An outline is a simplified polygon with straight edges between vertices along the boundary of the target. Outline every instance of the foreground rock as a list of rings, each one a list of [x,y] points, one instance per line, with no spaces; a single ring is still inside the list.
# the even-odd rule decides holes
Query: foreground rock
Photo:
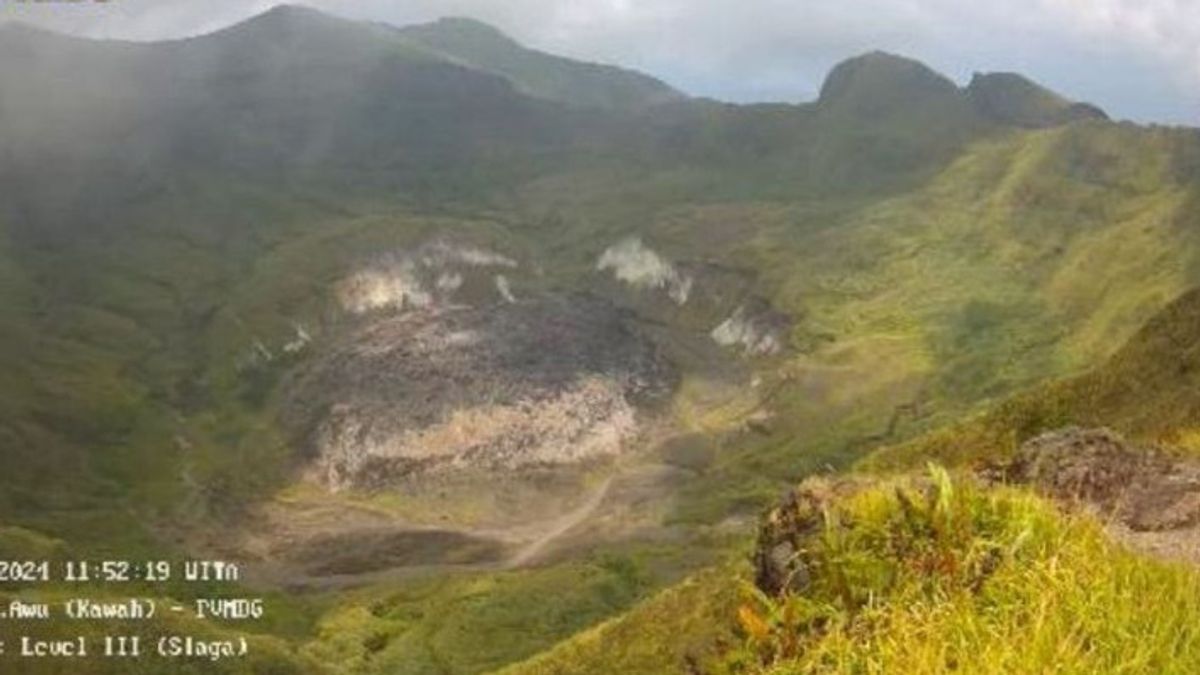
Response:
[[[1072,427],[1041,435],[1023,444],[1010,464],[990,470],[990,478],[1031,485],[1042,494],[1056,499],[1084,503],[1135,532],[1168,531],[1191,527],[1200,523],[1200,464],[1173,456],[1163,449],[1135,445],[1108,429],[1081,429]]]
[[[814,478],[806,481],[786,495],[780,504],[767,513],[760,523],[753,560],[756,587],[775,597],[784,593],[802,593],[808,588],[810,581],[810,567],[813,563],[810,554],[811,540],[824,530],[829,509],[840,500],[865,488],[865,483],[846,477],[833,480]]]

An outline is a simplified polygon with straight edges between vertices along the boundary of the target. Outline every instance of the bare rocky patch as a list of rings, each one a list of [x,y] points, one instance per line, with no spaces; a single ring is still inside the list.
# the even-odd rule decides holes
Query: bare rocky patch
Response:
[[[1107,520],[1112,534],[1135,549],[1160,556],[1200,562],[1200,462],[1183,458],[1166,448],[1137,445],[1108,429],[1085,429],[1070,427],[1041,435],[1024,443],[1009,463],[984,468],[981,473],[989,480],[1029,485],[1042,494],[1065,503],[1080,505],[1095,511]]]
[[[672,368],[622,311],[592,296],[546,296],[479,307],[454,306],[375,317],[352,330],[311,361],[287,383],[284,421],[294,430],[311,457],[312,476],[330,489],[382,489],[418,476],[465,470],[510,471],[529,466],[573,465],[620,455],[639,434],[644,412],[669,394],[675,382]]]

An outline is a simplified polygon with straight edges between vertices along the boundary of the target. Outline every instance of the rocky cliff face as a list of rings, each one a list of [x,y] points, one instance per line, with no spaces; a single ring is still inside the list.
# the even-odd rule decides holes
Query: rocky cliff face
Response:
[[[605,301],[586,296],[541,295],[513,303],[503,300],[480,306],[422,304],[412,311],[377,313],[350,330],[292,376],[283,415],[311,454],[314,477],[331,489],[380,488],[433,472],[476,469],[503,471],[529,466],[569,465],[620,454],[638,433],[644,409],[670,393],[675,379],[671,368],[624,314]]]

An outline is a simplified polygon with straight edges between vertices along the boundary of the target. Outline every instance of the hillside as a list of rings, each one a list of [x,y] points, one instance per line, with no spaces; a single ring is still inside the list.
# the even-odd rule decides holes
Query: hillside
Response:
[[[931,459],[948,464],[990,461],[1010,455],[1020,443],[1045,431],[1067,426],[1110,427],[1142,441],[1193,450],[1200,404],[1196,399],[1196,362],[1200,332],[1200,292],[1193,290],[1184,294],[1151,319],[1130,341],[1099,367],[1077,377],[1040,384],[1003,401],[973,419],[898,446],[882,448],[865,460],[865,466],[876,470],[916,466]]]
[[[1187,479],[1197,468],[1192,440],[1197,400],[1191,365],[1200,333],[1200,293],[1191,290],[1156,315],[1104,364],[1078,377],[1043,384],[997,405],[977,418],[871,454],[848,475],[808,478],[761,518],[751,568],[736,566],[693,577],[628,613],[503,673],[599,673],[614,662],[630,673],[662,672],[681,667],[724,673],[854,672],[866,667],[917,673],[955,671],[986,673],[1035,671],[1051,659],[1065,672],[1116,672],[1127,669],[1188,673],[1200,662],[1200,636],[1193,628],[1195,590],[1200,574],[1195,565],[1195,519],[1176,495],[1195,486]],[[1154,447],[1138,447],[1109,431],[1079,431],[1097,425],[1111,425]]]
[[[763,593],[738,610],[746,645],[726,662],[736,672],[843,672],[868,664],[911,672],[940,672],[946,668],[983,673],[1037,670],[1050,659],[1066,672],[1117,672],[1126,669],[1189,673],[1200,660],[1200,638],[1192,628],[1194,586],[1200,579],[1195,563],[1194,518],[1176,497],[1192,485],[1197,399],[1193,373],[1200,327],[1200,295],[1193,289],[1167,305],[1103,364],[1085,374],[1036,386],[965,422],[871,454],[843,484],[810,481],[764,519],[759,536],[757,582]],[[779,546],[798,546],[799,569],[780,576]],[[1147,446],[1138,446],[1107,430],[1080,430],[1099,426],[1116,428]],[[837,532],[820,535],[820,509],[834,510],[824,521]],[[944,470],[931,462],[960,467],[953,480]],[[928,479],[910,477],[923,466],[931,467]],[[800,569],[812,574],[795,586]],[[1147,606],[1146,597],[1165,601]]]
[[[0,348],[0,551],[13,555],[227,556],[245,561],[276,611],[260,628],[263,666],[286,672],[576,672],[582,662],[650,673],[724,657],[711,641],[730,638],[755,520],[785,489],[814,474],[866,464],[908,470],[932,458],[953,466],[1066,423],[1113,426],[1140,440],[1193,444],[1186,370],[1171,371],[1192,329],[1186,296],[1116,351],[1174,298],[1196,285],[1198,132],[1118,124],[1015,75],[986,75],[963,87],[914,60],[877,52],[835,66],[815,102],[797,105],[736,105],[690,99],[645,75],[540,54],[475,21],[452,19],[403,29],[284,6],[214,34],[161,44],[91,41],[9,26],[0,46]],[[1021,495],[982,499],[988,509],[1026,508],[1050,540],[1076,531]]]

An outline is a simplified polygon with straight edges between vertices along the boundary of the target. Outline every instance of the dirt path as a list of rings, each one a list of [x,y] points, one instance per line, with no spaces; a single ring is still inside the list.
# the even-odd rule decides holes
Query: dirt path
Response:
[[[595,513],[603,503],[613,483],[615,476],[610,476],[605,481],[584,504],[573,511],[559,518],[549,530],[537,539],[518,550],[505,564],[505,568],[517,568],[528,564],[535,559],[553,542],[584,522]]]

